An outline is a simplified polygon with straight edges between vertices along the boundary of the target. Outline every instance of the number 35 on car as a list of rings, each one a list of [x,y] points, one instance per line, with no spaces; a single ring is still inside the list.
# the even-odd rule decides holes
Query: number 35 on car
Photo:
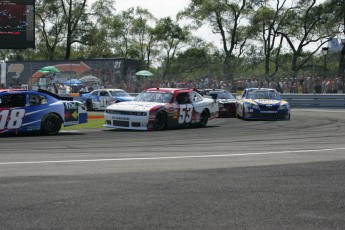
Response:
[[[61,130],[62,125],[67,126],[75,125],[87,122],[87,113],[81,103],[77,101],[73,101],[73,98],[67,97],[60,97],[57,95],[44,90],[33,91],[29,90],[0,90],[0,134],[9,133],[18,133],[36,131],[49,135],[57,134]]]
[[[141,130],[162,130],[167,128],[190,127],[194,126],[205,127],[207,124],[209,119],[214,119],[219,113],[218,104],[215,100],[208,98],[204,98],[196,92],[190,89],[160,88],[151,88],[142,92],[132,101],[119,103],[108,106],[105,111],[105,122],[104,127],[109,128]]]

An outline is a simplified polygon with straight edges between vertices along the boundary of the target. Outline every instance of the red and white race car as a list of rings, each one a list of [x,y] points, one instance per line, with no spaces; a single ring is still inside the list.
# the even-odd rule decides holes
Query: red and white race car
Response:
[[[109,128],[123,129],[140,130],[162,130],[168,128],[189,127],[193,126],[200,127],[205,127],[207,124],[209,119],[215,118],[218,114],[219,110],[218,103],[214,100],[210,98],[204,98],[198,93],[190,89],[162,88],[149,88],[140,93],[133,101],[124,102],[113,104],[107,107],[104,114],[105,122],[104,127]]]

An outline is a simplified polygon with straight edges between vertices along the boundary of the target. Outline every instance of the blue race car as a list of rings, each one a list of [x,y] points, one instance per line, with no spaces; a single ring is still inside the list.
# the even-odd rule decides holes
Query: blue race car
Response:
[[[19,133],[35,131],[47,135],[53,135],[58,133],[63,125],[68,126],[87,123],[87,113],[80,101],[73,101],[73,97],[62,97],[47,91],[38,89],[38,91],[30,90],[0,90],[0,134],[9,133]]]
[[[81,94],[81,101],[85,104],[86,108],[88,111],[95,110],[105,110],[105,108],[112,104],[125,101],[130,101],[134,99],[134,97],[130,96],[127,92],[121,89],[96,89],[89,93],[87,93]]]
[[[283,100],[280,95],[275,89],[265,88],[248,88],[243,91],[242,96],[238,99],[236,112],[236,116],[245,119],[267,119],[274,120],[283,119],[290,120],[290,106],[288,102]]]

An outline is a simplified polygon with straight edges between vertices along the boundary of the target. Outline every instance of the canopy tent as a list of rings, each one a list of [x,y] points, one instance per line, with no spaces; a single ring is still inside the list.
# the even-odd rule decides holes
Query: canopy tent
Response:
[[[44,66],[46,67],[42,67],[39,71],[38,69],[38,72],[43,73],[56,73],[61,71],[54,66]]]
[[[135,75],[139,77],[150,77],[155,75],[149,71],[145,70],[140,70],[142,71],[137,72]]]
[[[90,84],[94,84],[101,83],[101,80],[100,79],[96,77],[91,75],[86,75],[88,76],[85,76],[79,79],[81,82]]]

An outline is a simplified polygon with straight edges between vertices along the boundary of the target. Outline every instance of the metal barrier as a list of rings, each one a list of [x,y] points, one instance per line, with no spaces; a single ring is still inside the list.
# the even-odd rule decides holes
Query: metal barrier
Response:
[[[288,101],[291,107],[294,108],[345,108],[345,94],[283,94],[281,95],[284,100]],[[73,97],[75,101],[76,100],[81,100],[81,99],[80,95],[79,97]],[[131,96],[136,96],[139,94],[137,93],[130,93]],[[232,95],[236,98],[236,93]]]
[[[345,108],[345,94],[283,94],[281,95],[284,100],[288,101],[291,107],[294,108],[309,108],[307,107],[314,108]]]

